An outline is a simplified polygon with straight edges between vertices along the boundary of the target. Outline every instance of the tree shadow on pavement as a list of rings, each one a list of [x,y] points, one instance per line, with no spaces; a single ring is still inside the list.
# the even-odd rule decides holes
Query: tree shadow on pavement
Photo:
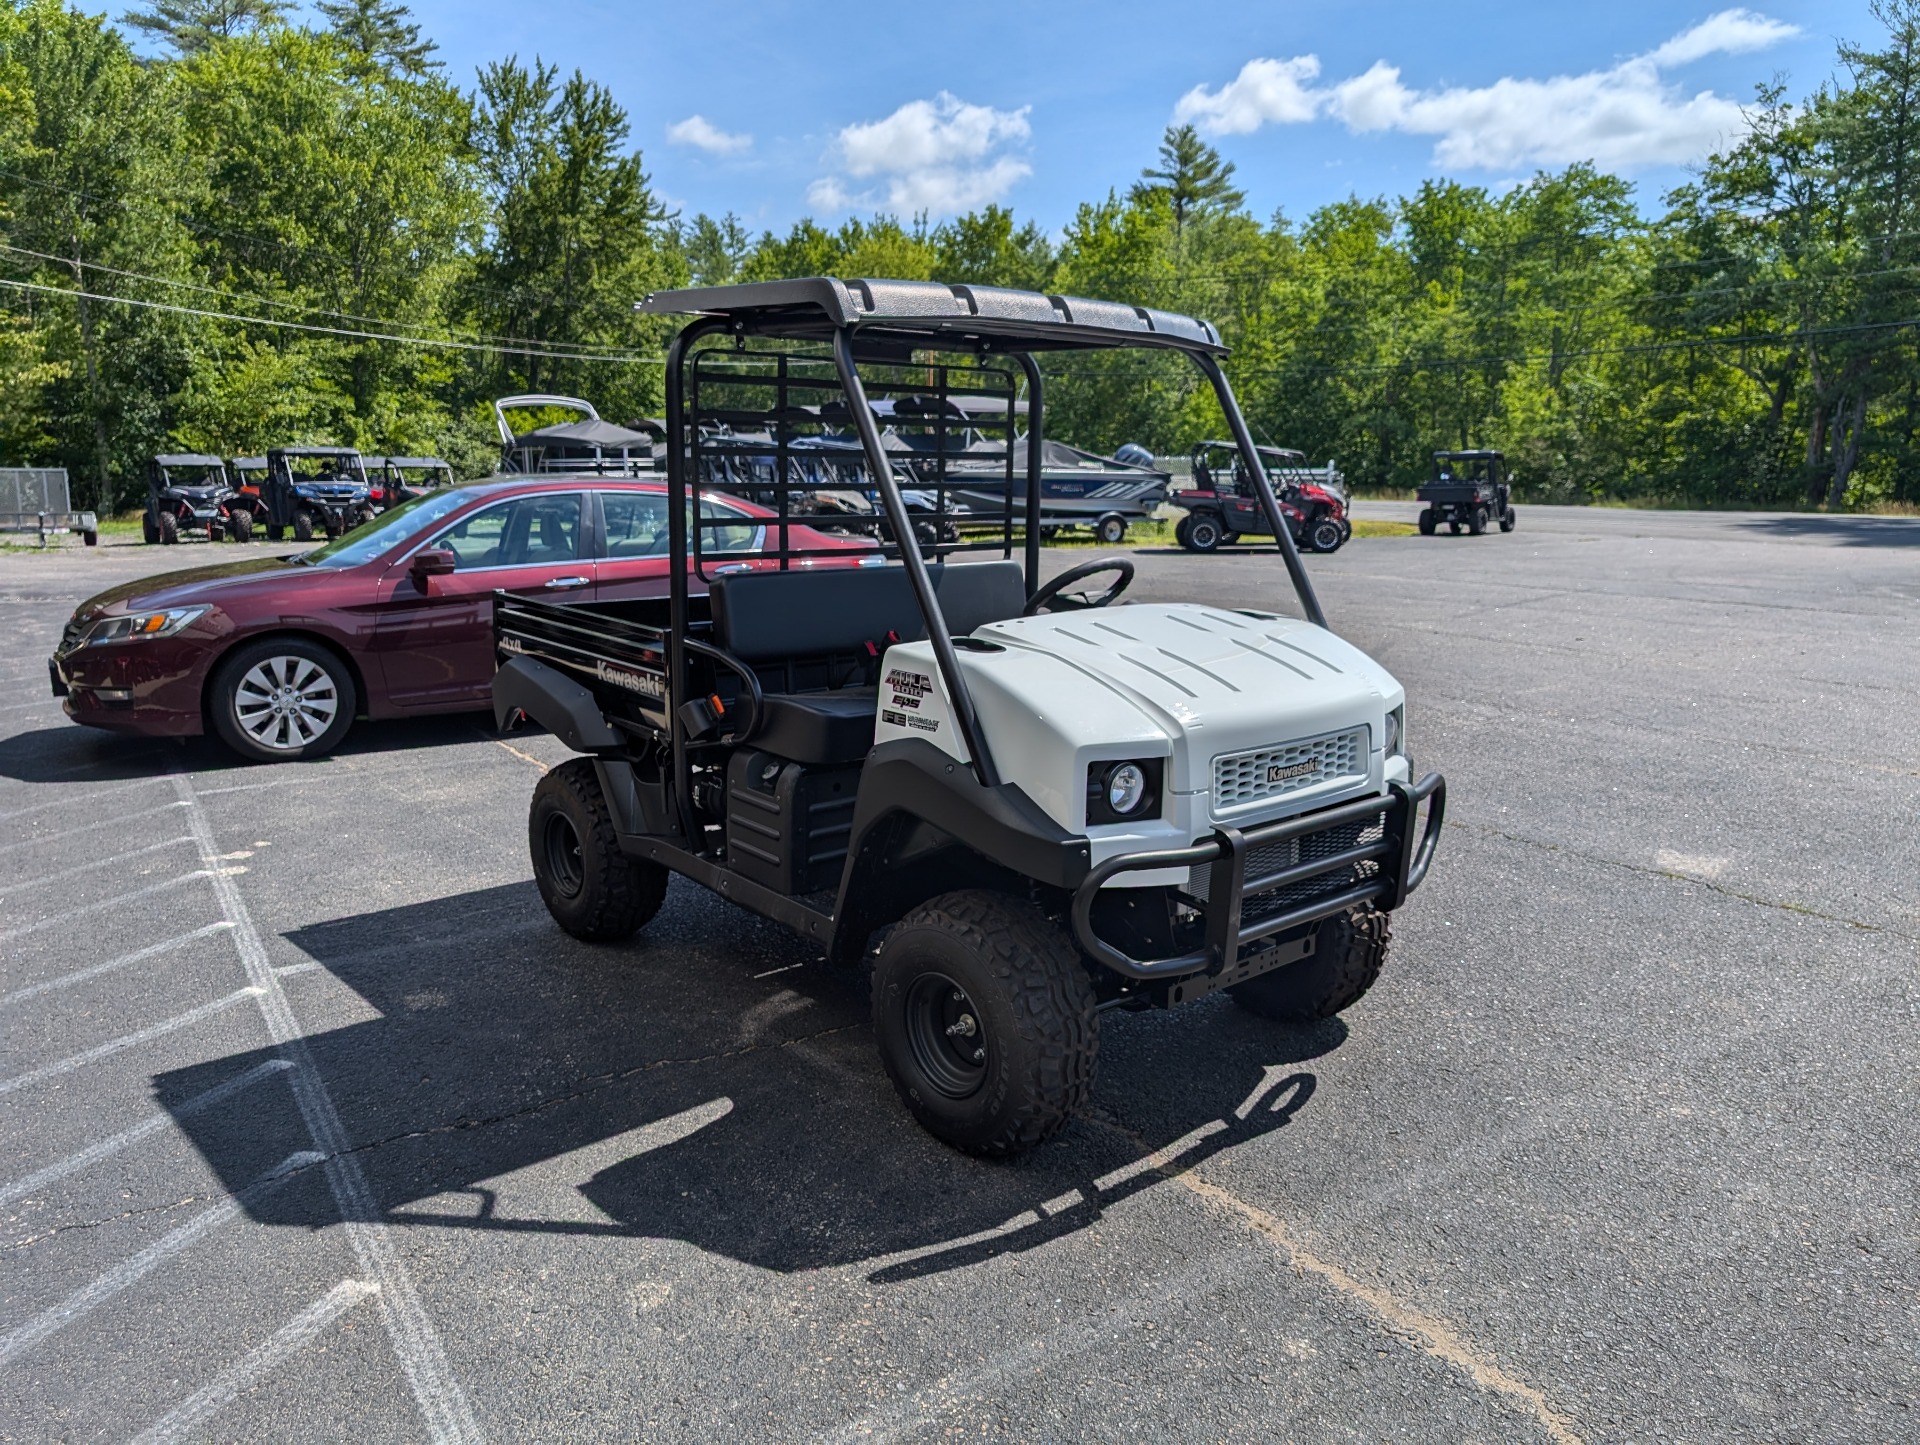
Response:
[[[1747,519],[1737,524],[1744,530],[1769,534],[1778,537],[1818,539],[1844,546],[1874,548],[1920,548],[1920,518],[1793,513]]]
[[[1297,1066],[1342,1044],[1344,1024],[1294,1031],[1209,1003],[1163,1015],[1105,1015],[1097,1107],[1049,1144],[1020,1160],[989,1164],[952,1151],[923,1133],[897,1100],[873,1050],[862,979],[824,966],[801,940],[676,881],[666,909],[642,938],[618,948],[584,946],[557,931],[530,884],[505,886],[298,929],[285,938],[364,998],[378,1016],[305,1038],[303,1047],[331,1097],[386,1223],[459,1229],[669,1239],[776,1272],[871,1264],[880,1283],[959,1268],[1085,1229],[1115,1204],[1214,1154],[1286,1126],[1314,1098],[1316,1077]],[[276,1057],[266,1048],[159,1076],[155,1091],[229,1187],[237,1191],[292,1152],[312,1147],[296,1110],[273,1102],[274,1082],[218,1108],[188,1107],[197,1096]],[[258,1194],[248,1210],[264,1222],[319,1229],[338,1221],[308,1190]]]

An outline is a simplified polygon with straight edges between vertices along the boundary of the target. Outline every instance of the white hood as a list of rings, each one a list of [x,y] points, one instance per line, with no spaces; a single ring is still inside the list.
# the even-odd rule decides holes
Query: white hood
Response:
[[[972,635],[1006,650],[961,651],[960,659],[997,767],[1067,828],[1098,838],[1111,829],[1132,839],[1131,848],[1202,836],[1216,820],[1247,824],[1295,813],[1383,787],[1385,714],[1403,703],[1403,688],[1371,658],[1326,630],[1295,619],[1183,604],[1139,604],[1075,613],[1051,614],[987,624]],[[1215,759],[1335,736],[1352,738],[1353,766],[1321,783],[1308,781],[1278,797],[1214,808]],[[1084,791],[1088,765],[1096,760],[1165,757],[1168,804],[1161,828],[1117,824],[1087,830]],[[930,649],[922,642],[889,649],[888,668],[908,667],[935,682]],[[963,751],[949,721],[929,738],[957,756]],[[936,708],[944,719],[944,699],[927,698],[917,724],[922,737]],[[895,735],[886,718],[889,697],[883,688],[880,740]]]

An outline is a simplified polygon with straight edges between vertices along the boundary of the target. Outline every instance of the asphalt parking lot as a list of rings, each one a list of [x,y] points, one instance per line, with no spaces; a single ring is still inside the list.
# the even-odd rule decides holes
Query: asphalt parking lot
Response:
[[[483,717],[359,727],[339,754],[311,765],[240,766],[210,743],[133,742],[72,727],[47,692],[45,658],[73,604],[114,580],[192,559],[136,547],[0,556],[0,1407],[0,1439],[1363,1441],[1909,1442],[1920,1436],[1920,1179],[1916,1179],[1920,900],[1920,520],[1523,509],[1513,536],[1365,539],[1309,564],[1333,623],[1405,682],[1415,761],[1449,775],[1449,827],[1430,881],[1399,915],[1383,981],[1338,1023],[1290,1032],[1217,999],[1167,1014],[1105,1017],[1096,1110],[1018,1163],[980,1164],[933,1143],[900,1109],[872,1051],[861,984],[779,929],[676,880],[662,915],[630,948],[579,945],[552,926],[531,885],[523,818],[537,769],[566,755],[545,736],[494,739]],[[1136,596],[1274,606],[1285,581],[1272,555],[1141,551]]]

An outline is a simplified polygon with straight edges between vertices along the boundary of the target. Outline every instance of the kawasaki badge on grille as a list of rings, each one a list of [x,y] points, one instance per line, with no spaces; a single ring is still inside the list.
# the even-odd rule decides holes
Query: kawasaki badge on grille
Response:
[[[1274,785],[1318,772],[1322,766],[1318,757],[1290,766],[1271,763],[1266,770],[1266,781],[1268,785]]]

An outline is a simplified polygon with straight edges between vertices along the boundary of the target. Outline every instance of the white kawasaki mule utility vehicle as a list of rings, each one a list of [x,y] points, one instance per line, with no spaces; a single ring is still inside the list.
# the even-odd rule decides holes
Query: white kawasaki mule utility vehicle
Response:
[[[1355,1003],[1381,971],[1388,917],[1425,875],[1441,829],[1443,780],[1410,777],[1402,687],[1370,658],[1329,632],[1219,362],[1219,335],[1204,321],[1113,303],[935,283],[814,279],[658,293],[640,311],[693,316],[672,347],[667,370],[668,498],[650,525],[587,494],[604,556],[632,547],[669,554],[668,597],[565,605],[497,593],[495,711],[503,727],[528,717],[585,755],[546,774],[531,801],[530,840],[537,885],[560,926],[583,940],[621,940],[654,917],[676,872],[817,942],[832,960],[872,959],[874,1027],[885,1065],[911,1112],[938,1138],[976,1154],[1013,1155],[1049,1137],[1088,1099],[1102,1010],[1174,1006],[1222,989],[1263,1017],[1321,1019]],[[1092,560],[1040,585],[1040,477],[1013,478],[1016,400],[1024,400],[1030,440],[1044,436],[1040,356],[1053,350],[1169,349],[1190,359],[1215,389],[1306,619],[1199,603],[1114,606],[1134,573],[1127,559]],[[998,415],[974,402],[967,423],[1003,447],[1003,510],[982,511],[980,450],[969,451],[965,540],[923,548],[904,506],[870,397],[998,397]],[[825,550],[790,446],[822,429],[822,409],[853,418],[891,525],[885,548]],[[778,514],[753,527],[701,491],[708,449],[746,431],[777,456]],[[935,468],[927,488],[944,508],[950,480]],[[1036,474],[1044,448],[1018,449]]]

